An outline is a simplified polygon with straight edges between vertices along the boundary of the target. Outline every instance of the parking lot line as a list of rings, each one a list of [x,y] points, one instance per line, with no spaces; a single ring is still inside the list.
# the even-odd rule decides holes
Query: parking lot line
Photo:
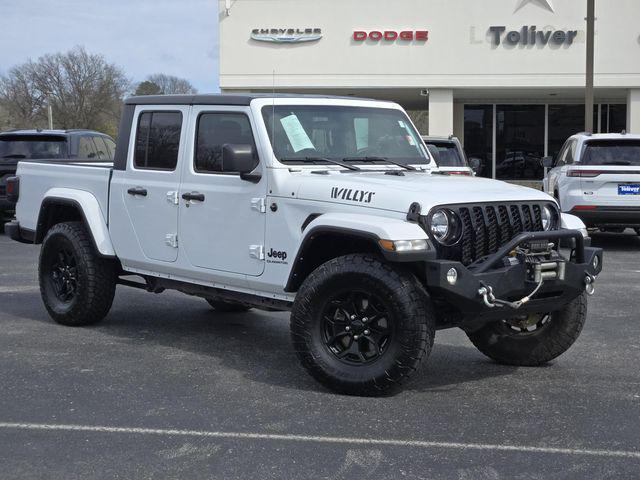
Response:
[[[0,431],[9,429],[22,430],[83,432],[125,434],[216,438],[234,440],[265,440],[313,443],[406,447],[426,449],[478,450],[491,451],[506,451],[520,453],[554,454],[580,456],[613,457],[635,459],[640,460],[640,451],[541,447],[521,445],[429,441],[416,440],[383,439],[285,434],[274,434],[243,432],[231,432],[195,430],[129,427],[120,427],[92,425],[26,423],[0,422]]]
[[[35,291],[39,290],[39,286],[35,285],[27,285],[23,286],[0,286],[0,293],[15,293]]]

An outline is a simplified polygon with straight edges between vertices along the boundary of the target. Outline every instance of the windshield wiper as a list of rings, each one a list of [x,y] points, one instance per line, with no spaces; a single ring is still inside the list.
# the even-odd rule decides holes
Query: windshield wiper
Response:
[[[631,162],[629,161],[612,161],[610,162],[604,162],[600,164],[602,165],[631,165]]]
[[[323,157],[305,156],[307,157],[287,157],[279,159],[283,162],[292,161],[297,161],[313,163],[318,162],[324,162],[333,164],[338,165],[353,171],[358,171],[362,170],[359,167],[345,163],[341,161]]]
[[[5,155],[1,158],[26,158],[26,155],[22,154],[8,154],[6,155]]]
[[[392,160],[387,157],[371,156],[365,156],[363,157],[347,157],[343,158],[343,161],[361,161],[365,162],[382,161],[401,167],[407,170],[417,170],[416,168],[410,165],[403,164],[399,162]]]

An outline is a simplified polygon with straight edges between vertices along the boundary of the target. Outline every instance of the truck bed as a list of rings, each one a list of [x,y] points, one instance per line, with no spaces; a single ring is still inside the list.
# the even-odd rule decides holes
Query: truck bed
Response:
[[[113,164],[109,162],[84,162],[71,160],[63,162],[59,161],[55,162],[23,161],[19,162],[17,172],[20,179],[20,193],[19,200],[16,206],[16,216],[20,219],[21,227],[32,230],[36,230],[38,216],[43,199],[47,197],[56,196],[56,192],[63,193],[65,189],[81,190],[90,193],[96,198],[105,222],[108,218],[108,207],[109,185]]]

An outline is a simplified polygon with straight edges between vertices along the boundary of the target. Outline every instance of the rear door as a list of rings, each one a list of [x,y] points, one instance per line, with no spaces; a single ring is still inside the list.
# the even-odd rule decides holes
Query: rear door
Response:
[[[585,142],[580,162],[573,167],[576,171],[572,174],[580,176],[583,193],[583,199],[590,204],[602,206],[635,206],[640,207],[640,139],[614,139],[612,140],[593,140]]]
[[[185,159],[180,194],[180,238],[181,248],[193,266],[219,271],[254,276],[261,275],[264,269],[264,253],[266,176],[256,183],[241,179],[239,173],[226,169],[221,147],[225,144],[250,145],[257,156],[257,146],[249,107],[228,107],[194,106],[189,136],[190,151]],[[263,163],[256,168],[263,169]]]
[[[184,155],[186,130],[189,106],[145,106],[136,107],[133,126],[134,138],[130,141],[126,172],[114,171],[111,194],[114,206],[111,210],[111,215],[120,215],[119,219],[113,219],[110,228],[115,236],[114,240],[123,246],[133,240],[137,242],[139,248],[120,248],[137,262],[150,264],[176,261],[178,254],[177,239],[178,207],[177,192],[180,180],[180,172],[179,163]],[[145,258],[137,258],[136,251],[142,251]]]

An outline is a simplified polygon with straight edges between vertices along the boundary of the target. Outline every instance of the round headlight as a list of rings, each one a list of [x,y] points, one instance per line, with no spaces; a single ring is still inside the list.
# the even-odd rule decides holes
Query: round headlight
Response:
[[[445,211],[439,210],[432,215],[430,228],[433,235],[437,240],[442,242],[447,236],[449,232],[449,218]]]
[[[553,222],[553,215],[552,211],[550,207],[545,205],[542,209],[541,216],[541,218],[543,230],[550,230],[552,226]]]
[[[461,224],[456,214],[452,211],[445,209],[438,209],[431,215],[430,226],[430,231],[432,235],[439,243],[447,245],[452,245],[459,239],[461,230]]]

